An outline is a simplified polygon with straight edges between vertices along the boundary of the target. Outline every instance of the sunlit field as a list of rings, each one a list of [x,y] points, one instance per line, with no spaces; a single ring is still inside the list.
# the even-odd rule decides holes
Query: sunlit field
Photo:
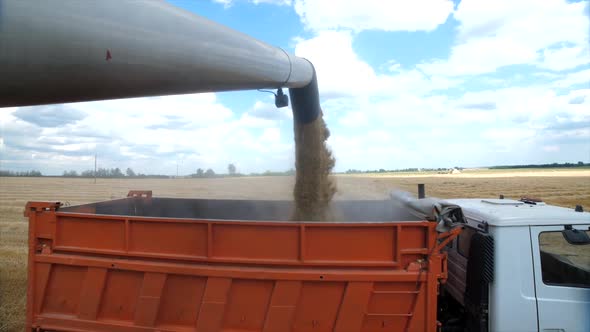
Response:
[[[96,185],[93,179],[45,178],[0,178],[0,331],[20,331],[24,329],[26,295],[27,221],[23,216],[23,208],[29,200],[56,201],[72,205],[124,197],[129,190],[153,190],[154,196],[169,197],[256,199],[290,199],[294,180],[290,177],[250,177],[203,179],[98,179]],[[427,195],[445,198],[498,197],[501,193],[507,198],[518,198],[528,196],[540,198],[549,204],[571,207],[580,204],[590,209],[590,170],[474,170],[456,174],[390,173],[381,174],[339,175],[335,177],[339,188],[335,199],[378,199],[386,197],[392,189],[401,189],[416,193],[416,184],[425,183]]]

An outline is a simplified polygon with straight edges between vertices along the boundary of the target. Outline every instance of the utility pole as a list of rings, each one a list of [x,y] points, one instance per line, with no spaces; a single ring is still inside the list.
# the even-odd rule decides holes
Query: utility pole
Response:
[[[97,155],[95,152],[94,168],[94,184],[96,184],[97,180]]]

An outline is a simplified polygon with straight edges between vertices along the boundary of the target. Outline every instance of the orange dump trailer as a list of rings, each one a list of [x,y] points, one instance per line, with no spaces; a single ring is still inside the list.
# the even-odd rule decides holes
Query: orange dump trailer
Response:
[[[148,192],[133,191],[128,198],[64,208],[58,203],[28,202],[25,213],[29,218],[29,269],[27,307],[27,329],[37,331],[277,331],[336,331],[437,331],[437,295],[439,283],[446,278],[446,257],[440,248],[456,233],[436,234],[435,223],[419,220],[393,207],[390,201],[341,201],[334,204],[335,222],[289,222],[291,202],[155,198]]]

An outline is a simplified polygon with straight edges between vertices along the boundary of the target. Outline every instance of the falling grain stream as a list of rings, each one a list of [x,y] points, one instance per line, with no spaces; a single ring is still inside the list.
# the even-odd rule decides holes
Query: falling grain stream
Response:
[[[330,203],[336,191],[336,186],[334,180],[330,177],[330,173],[335,164],[335,160],[331,152],[326,145],[326,141],[330,134],[322,115],[312,122],[307,124],[294,121],[294,132],[296,156],[296,178],[293,195],[294,195],[295,207],[292,219],[302,221],[321,221],[331,219]]]

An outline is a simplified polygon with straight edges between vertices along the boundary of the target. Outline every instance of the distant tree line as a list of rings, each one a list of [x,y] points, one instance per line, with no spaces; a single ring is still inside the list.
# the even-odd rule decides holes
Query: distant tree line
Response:
[[[201,168],[198,168],[195,173],[189,175],[190,177],[195,178],[203,178],[226,177],[234,177],[243,176],[243,174],[238,173],[235,165],[230,163],[229,165],[228,163],[228,173],[226,174],[216,174],[216,173],[213,169],[209,168],[205,170]]]
[[[157,178],[168,178],[171,176],[163,175],[154,175],[152,174],[148,175],[140,173],[136,173],[132,168],[127,168],[124,174],[120,168],[98,168],[96,171],[96,177],[99,178]],[[95,178],[95,170],[86,170],[79,173],[73,169],[69,171],[64,171],[62,177],[74,177]]]
[[[0,170],[0,177],[39,177],[43,176],[41,172],[36,170],[24,171],[19,172],[18,170],[17,172],[6,170]]]
[[[557,163],[547,164],[539,164],[517,165],[512,165],[496,166],[488,167],[491,169],[509,169],[532,168],[564,168],[585,167],[589,167],[590,163],[585,163],[581,161],[575,163],[568,163],[568,162],[561,164]]]
[[[565,168],[586,167],[590,167],[590,163],[585,163],[581,161],[575,163],[565,163],[537,164],[515,165],[492,166],[486,168],[493,169],[508,169],[531,168],[541,169],[544,168]],[[380,173],[388,173],[411,172],[420,172],[447,171],[451,169],[463,170],[465,168],[463,167],[456,166],[451,168],[414,168],[396,169],[390,170],[384,169],[366,170],[350,169],[345,172],[347,174]]]
[[[290,169],[286,171],[272,171],[268,170],[264,172],[259,173],[253,172],[255,173],[244,174],[239,172],[234,164],[228,164],[228,173],[224,174],[216,174],[214,170],[210,169],[206,169],[198,168],[195,173],[189,175],[193,178],[204,178],[227,177],[232,177],[255,176],[286,176],[295,175],[295,169]]]
[[[281,172],[279,171],[272,171],[268,170],[264,172],[260,173],[251,173],[248,175],[253,176],[291,176],[296,174],[295,169],[289,169],[289,170]]]
[[[203,168],[198,168],[196,172],[197,173],[190,174],[189,176],[193,178],[210,178],[217,177],[217,174],[210,168],[206,170],[202,169]]]
[[[98,168],[96,171],[96,177],[101,178],[170,178],[171,176],[165,175],[136,173],[132,168],[127,168],[124,173],[120,168]],[[492,169],[510,169],[531,168],[535,169],[552,168],[565,168],[590,167],[590,163],[579,162],[575,163],[528,164],[522,165],[514,165],[492,166],[487,168]],[[189,177],[196,178],[233,177],[237,177],[246,176],[246,174],[239,173],[234,164],[228,164],[228,174],[218,174],[211,168],[206,169],[198,168],[195,173],[189,175]],[[350,169],[343,173],[350,174],[377,173],[421,172],[442,171],[450,170],[448,168],[410,168],[389,170],[381,168],[382,169],[367,170]],[[0,177],[40,177],[44,175],[38,170],[23,171],[0,170]],[[295,169],[290,169],[286,171],[272,171],[268,170],[261,173],[249,173],[247,176],[291,176],[295,174]],[[75,170],[63,171],[62,177],[72,177],[95,178],[95,170],[86,170],[79,173]],[[456,166],[455,169],[462,170],[465,168]]]
[[[389,170],[385,169],[381,168],[383,169],[373,170],[364,170],[350,169],[345,172],[347,174],[351,174],[374,173],[391,173],[412,172],[417,172],[442,171],[446,171],[450,169],[448,168],[413,168],[397,169]],[[460,170],[463,170],[463,167],[459,167],[457,166],[453,168]]]

